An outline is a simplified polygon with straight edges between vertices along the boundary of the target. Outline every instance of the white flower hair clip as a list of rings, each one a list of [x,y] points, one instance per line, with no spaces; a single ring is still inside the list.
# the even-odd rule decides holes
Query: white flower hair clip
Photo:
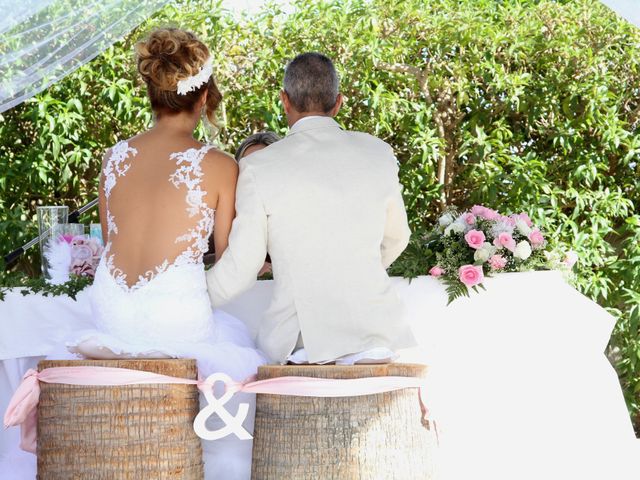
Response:
[[[178,81],[177,88],[177,93],[180,95],[186,95],[190,92],[195,90],[205,84],[212,75],[213,70],[212,60],[210,56],[201,67],[199,73],[182,80]]]

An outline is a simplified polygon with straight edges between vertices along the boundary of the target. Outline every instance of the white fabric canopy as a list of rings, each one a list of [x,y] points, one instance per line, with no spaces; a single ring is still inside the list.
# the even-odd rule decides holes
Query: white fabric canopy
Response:
[[[0,22],[0,112],[7,110],[38,93],[97,56],[166,4],[169,0],[20,0],[0,0],[0,10],[4,15]]]
[[[633,24],[640,27],[640,2],[637,0],[600,0],[606,5]]]

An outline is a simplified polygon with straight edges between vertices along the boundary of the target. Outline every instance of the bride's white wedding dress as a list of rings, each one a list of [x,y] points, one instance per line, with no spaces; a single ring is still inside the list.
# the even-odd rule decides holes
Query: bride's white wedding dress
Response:
[[[104,168],[104,192],[106,200],[107,242],[90,294],[92,310],[97,330],[81,333],[75,341],[68,344],[70,351],[94,356],[157,356],[180,357],[191,356],[197,359],[200,373],[208,373],[223,368],[233,378],[241,380],[254,373],[258,365],[264,362],[263,357],[252,348],[253,344],[241,322],[219,311],[213,314],[207,290],[203,259],[213,227],[215,211],[202,200],[206,193],[201,187],[202,174],[201,161],[211,146],[171,154],[169,160],[175,162],[175,169],[166,180],[182,199],[186,219],[168,218],[167,222],[184,223],[184,230],[171,243],[181,246],[169,259],[163,251],[157,264],[149,267],[145,274],[130,282],[128,273],[118,264],[118,255],[111,250],[120,233],[117,216],[110,208],[110,199],[120,180],[135,169],[137,150],[124,141],[114,146]]]
[[[215,372],[224,372],[236,380],[242,380],[256,373],[257,367],[267,361],[256,348],[244,324],[226,313],[212,309],[207,291],[203,259],[213,227],[215,211],[204,202],[205,193],[201,187],[203,174],[201,163],[210,146],[172,154],[165,161],[174,163],[166,180],[169,188],[161,194],[174,202],[182,201],[185,214],[166,221],[176,224],[175,229],[183,229],[177,237],[165,243],[178,246],[169,255],[160,248],[161,260],[131,282],[127,271],[119,262],[119,251],[126,255],[127,244],[119,236],[132,231],[135,221],[124,228],[119,224],[118,213],[111,209],[112,196],[126,175],[135,171],[137,150],[124,141],[113,147],[104,167],[104,188],[108,234],[104,252],[90,291],[91,306],[96,329],[79,333],[66,345],[70,352],[94,358],[145,357],[180,357],[197,359],[199,376],[205,377]],[[231,435],[221,440],[203,442],[206,478],[250,479],[252,442]],[[231,412],[235,412],[239,402],[249,402],[252,408],[243,426],[251,433],[253,429],[255,395],[240,394],[224,406]],[[215,415],[207,423],[208,428],[215,431],[224,425]],[[120,213],[132,206],[120,198]],[[154,192],[166,186],[153,186]],[[119,250],[113,250],[117,243]]]

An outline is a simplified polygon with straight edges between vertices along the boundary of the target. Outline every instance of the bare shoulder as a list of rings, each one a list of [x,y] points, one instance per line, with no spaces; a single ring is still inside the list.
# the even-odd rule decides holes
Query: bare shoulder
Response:
[[[137,152],[136,145],[137,147],[140,140],[145,138],[146,132],[145,133],[141,133],[127,139],[120,140],[105,150],[102,158],[103,166],[110,159],[114,152],[119,152],[126,151],[126,153],[132,153],[136,154]]]
[[[208,177],[215,181],[214,179],[227,180],[237,178],[238,172],[238,165],[233,157],[218,149],[210,149],[205,155],[202,162],[203,173]]]

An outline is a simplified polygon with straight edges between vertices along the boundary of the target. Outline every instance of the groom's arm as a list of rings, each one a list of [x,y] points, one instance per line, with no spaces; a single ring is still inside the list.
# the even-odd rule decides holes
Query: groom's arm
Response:
[[[228,246],[220,259],[207,273],[208,290],[213,307],[217,307],[229,301],[234,297],[247,290],[255,283],[258,273],[263,265],[266,254],[267,238],[267,217],[262,203],[257,192],[254,175],[250,167],[245,162],[241,162],[236,192],[236,217],[233,222],[229,238]]]
[[[387,205],[386,218],[383,241],[381,247],[382,263],[386,270],[400,255],[408,245],[411,233],[409,226],[405,207],[402,195],[402,187],[397,178],[397,166],[395,169],[395,184]]]

